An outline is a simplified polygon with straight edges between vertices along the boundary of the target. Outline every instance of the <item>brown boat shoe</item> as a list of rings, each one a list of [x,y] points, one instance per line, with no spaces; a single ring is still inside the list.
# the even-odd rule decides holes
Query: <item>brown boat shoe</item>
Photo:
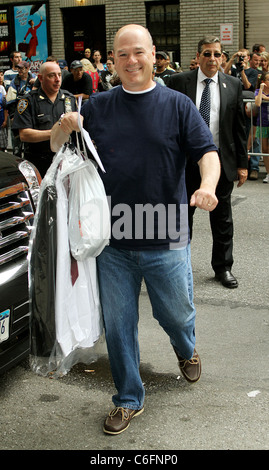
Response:
[[[129,427],[131,419],[140,415],[144,411],[144,407],[138,410],[135,410],[121,407],[117,407],[111,411],[107,417],[104,423],[103,431],[108,434],[116,435],[121,433]]]
[[[196,382],[200,379],[201,373],[201,360],[196,350],[194,348],[194,352],[192,358],[188,360],[181,357],[178,353],[174,347],[174,350],[178,359],[178,361],[179,367],[183,375],[188,382],[192,383]]]

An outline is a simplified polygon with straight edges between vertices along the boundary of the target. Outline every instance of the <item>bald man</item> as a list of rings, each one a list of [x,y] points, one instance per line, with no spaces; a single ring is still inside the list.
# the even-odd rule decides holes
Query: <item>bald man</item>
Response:
[[[127,429],[133,417],[137,417],[143,412],[145,391],[139,372],[138,313],[138,301],[143,277],[146,284],[154,315],[167,334],[176,354],[182,374],[190,382],[197,382],[201,373],[201,360],[195,349],[195,308],[193,304],[193,290],[187,215],[187,197],[185,183],[185,166],[187,153],[199,164],[202,178],[201,186],[193,195],[191,203],[210,212],[217,206],[215,191],[220,172],[219,158],[210,132],[190,99],[152,81],[152,72],[155,61],[155,48],[148,30],[138,25],[127,25],[118,31],[115,38],[113,52],[116,70],[123,85],[91,97],[82,110],[83,125],[95,142],[106,172],[102,176],[107,195],[111,201],[111,222],[112,230],[110,243],[97,259],[101,299],[107,344],[112,373],[117,392],[112,398],[115,407],[104,420],[104,433],[118,435]],[[71,132],[78,129],[76,112],[63,117],[63,120],[52,129],[51,146],[56,151],[63,142],[67,141]]]
[[[63,113],[72,112],[76,110],[76,102],[74,96],[67,91],[61,91],[61,70],[58,64],[54,62],[46,62],[41,65],[38,76],[41,86],[37,89],[33,90],[18,101],[17,108],[11,129],[19,131],[20,140],[24,143],[24,157],[33,163],[37,168],[43,178],[51,163],[54,155],[50,148],[50,137],[51,129],[56,121],[58,121],[60,117]]]

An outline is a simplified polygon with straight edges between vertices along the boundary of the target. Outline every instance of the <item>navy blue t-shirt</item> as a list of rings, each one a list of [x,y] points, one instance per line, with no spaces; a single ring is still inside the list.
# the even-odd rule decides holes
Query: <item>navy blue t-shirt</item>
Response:
[[[179,242],[180,222],[182,233],[188,231],[187,226],[183,227],[180,218],[180,210],[188,205],[185,184],[185,168],[187,156],[197,163],[207,151],[218,150],[213,142],[211,133],[191,100],[186,96],[176,91],[157,84],[152,90],[141,94],[129,94],[120,85],[106,92],[91,96],[89,101],[82,108],[81,113],[84,117],[84,126],[95,143],[106,172],[101,174],[111,206],[111,219],[112,229],[111,246],[132,250],[147,249],[169,249],[171,242]],[[188,225],[186,220],[183,224]]]

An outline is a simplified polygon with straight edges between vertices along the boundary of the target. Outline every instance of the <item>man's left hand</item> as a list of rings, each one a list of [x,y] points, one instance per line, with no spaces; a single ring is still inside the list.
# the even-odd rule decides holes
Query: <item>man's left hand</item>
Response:
[[[218,203],[218,200],[215,194],[211,192],[201,188],[194,192],[191,198],[190,203],[191,206],[195,206],[201,209],[208,211],[213,211],[216,207]]]

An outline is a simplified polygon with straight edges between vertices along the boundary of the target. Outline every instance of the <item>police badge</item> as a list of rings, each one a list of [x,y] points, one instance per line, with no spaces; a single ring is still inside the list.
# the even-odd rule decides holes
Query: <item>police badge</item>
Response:
[[[72,112],[72,108],[71,99],[70,97],[65,96],[65,111],[66,113],[71,112]]]
[[[28,106],[28,101],[26,99],[23,99],[19,100],[19,101],[17,105],[17,109],[20,115],[21,114],[22,114]]]

